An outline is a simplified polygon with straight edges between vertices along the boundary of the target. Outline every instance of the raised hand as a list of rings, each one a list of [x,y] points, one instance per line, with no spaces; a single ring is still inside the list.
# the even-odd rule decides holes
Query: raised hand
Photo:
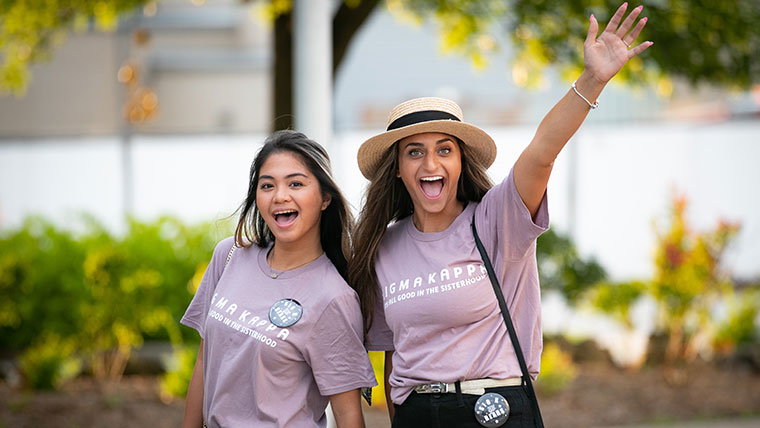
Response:
[[[621,5],[611,19],[602,33],[597,37],[599,25],[595,17],[591,15],[588,33],[584,45],[584,60],[585,70],[602,83],[606,83],[632,58],[651,46],[653,42],[647,41],[634,46],[633,43],[646,24],[647,18],[640,19],[634,28],[634,23],[644,7],[639,5],[623,20],[628,5],[627,1]]]

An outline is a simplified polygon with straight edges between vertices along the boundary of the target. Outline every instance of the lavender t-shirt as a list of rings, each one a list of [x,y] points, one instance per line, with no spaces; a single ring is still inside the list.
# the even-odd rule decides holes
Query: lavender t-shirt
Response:
[[[255,246],[236,249],[226,269],[225,263],[233,241],[230,237],[219,243],[198,289],[181,322],[197,330],[204,340],[204,393],[203,416],[209,427],[234,427],[238,426],[279,427],[283,426],[326,427],[325,409],[331,395],[363,387],[376,385],[374,374],[362,341],[362,322],[357,294],[345,282],[325,254],[306,266],[281,273],[277,279],[271,278],[266,256],[268,249]],[[303,309],[301,318],[293,325],[281,328],[269,321],[270,308],[281,299],[295,299]]]
[[[542,342],[540,296],[535,251],[535,240],[550,225],[545,194],[534,221],[515,188],[512,171],[503,182],[491,189],[479,203],[470,203],[445,231],[434,233],[421,233],[413,224],[410,216],[387,228],[376,258],[376,269],[379,285],[374,321],[365,343],[369,350],[395,350],[390,380],[392,401],[401,405],[416,385],[437,382],[451,383],[456,381],[488,378],[501,379],[521,376],[521,371],[494,293],[472,235],[471,224],[474,212],[477,230],[490,258],[501,285],[530,374],[534,379],[539,371]]]

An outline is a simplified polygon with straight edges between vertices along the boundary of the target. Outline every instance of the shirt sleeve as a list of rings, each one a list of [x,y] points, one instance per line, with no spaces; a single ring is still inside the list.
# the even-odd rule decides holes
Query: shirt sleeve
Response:
[[[372,322],[365,341],[365,346],[368,351],[392,351],[395,349],[393,341],[393,334],[386,321],[382,296],[378,287],[376,296]]]
[[[199,286],[180,323],[196,330],[205,341],[205,331],[206,317],[211,305],[215,288],[224,271],[228,256],[234,242],[234,237],[229,237],[219,242],[215,248],[212,258],[206,270]]]
[[[335,298],[329,303],[314,326],[312,337],[306,345],[304,355],[306,362],[311,366],[312,372],[320,392],[324,397],[364,387],[371,387],[377,385],[372,367],[367,354],[362,344],[362,319],[360,311],[358,298],[355,293],[346,293]]]
[[[545,191],[534,220],[517,191],[512,169],[504,180],[487,192],[480,204],[476,207],[475,218],[475,223],[480,237],[490,254],[497,254],[508,260],[519,260],[525,256],[538,236],[549,228],[549,220],[547,196]]]

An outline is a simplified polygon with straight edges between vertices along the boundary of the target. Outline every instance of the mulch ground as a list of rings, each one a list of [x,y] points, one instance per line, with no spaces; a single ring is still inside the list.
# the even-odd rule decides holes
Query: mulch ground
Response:
[[[603,364],[583,365],[579,376],[563,391],[553,396],[539,398],[546,425],[550,427],[599,427],[658,422],[715,419],[730,416],[760,415],[760,373],[743,366],[717,366],[697,361],[687,367],[667,370],[661,367],[646,367],[638,371],[625,371]]]
[[[661,367],[646,367],[638,371],[621,370],[607,363],[598,362],[580,364],[578,377],[566,388],[557,394],[539,397],[546,426],[567,428],[616,426],[652,422],[710,419],[731,416],[760,415],[760,373],[748,367],[735,364],[711,364],[699,362],[674,370],[667,371]],[[81,378],[67,384],[59,391],[33,393],[28,391],[13,389],[0,380],[0,427],[37,428],[66,427],[178,427],[181,423],[184,405],[182,399],[164,404],[157,393],[158,378],[154,376],[128,376],[118,383],[99,383],[89,378]],[[368,428],[390,426],[385,412],[377,409],[364,409]]]

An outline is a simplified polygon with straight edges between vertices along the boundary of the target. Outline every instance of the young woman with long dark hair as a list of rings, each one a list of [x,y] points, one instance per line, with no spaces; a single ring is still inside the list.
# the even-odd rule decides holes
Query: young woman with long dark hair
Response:
[[[348,205],[332,178],[328,154],[319,144],[294,131],[278,131],[267,139],[251,165],[247,198],[242,205],[235,235],[220,242],[182,323],[197,330],[202,339],[187,398],[183,427],[284,427],[324,427],[326,423],[325,408],[330,402],[338,427],[364,427],[359,389],[376,385],[374,374],[362,342],[362,322],[357,293],[346,284],[352,218]]]
[[[497,148],[490,136],[480,128],[464,122],[461,109],[453,101],[437,98],[423,98],[407,101],[392,109],[386,131],[365,141],[357,152],[360,170],[370,182],[354,238],[354,255],[349,265],[349,279],[360,296],[369,350],[385,351],[385,385],[393,427],[426,427],[529,426],[542,425],[529,382],[538,375],[542,343],[540,295],[535,253],[536,238],[549,227],[546,188],[557,155],[584,120],[607,82],[633,57],[652,45],[648,41],[632,47],[647,19],[636,20],[643,8],[637,7],[624,19],[627,3],[620,6],[601,35],[592,14],[584,47],[585,69],[566,94],[542,120],[534,137],[503,181],[493,188],[486,171],[494,160]],[[511,318],[501,308],[494,291],[500,289]],[[511,319],[516,341],[509,337],[506,319]],[[493,273],[487,270],[484,252],[493,264]],[[482,240],[483,252],[476,244],[475,229]],[[493,290],[491,276],[499,285]]]

